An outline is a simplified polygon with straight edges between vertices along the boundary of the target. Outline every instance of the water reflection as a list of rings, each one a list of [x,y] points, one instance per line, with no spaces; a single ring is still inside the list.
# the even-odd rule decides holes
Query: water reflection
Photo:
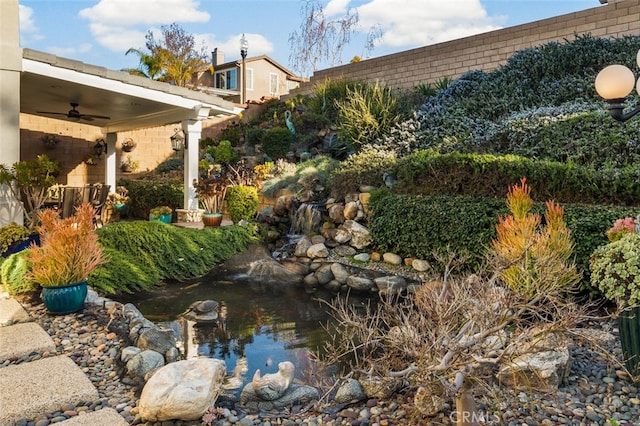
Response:
[[[123,303],[132,303],[149,319],[165,327],[170,327],[175,333],[183,354],[187,358],[206,356],[225,360],[228,374],[232,375],[237,363],[246,361],[248,369],[245,382],[251,379],[258,368],[264,373],[276,372],[278,362],[292,361],[296,367],[296,378],[308,374],[311,367],[310,358],[320,353],[328,336],[323,325],[331,320],[327,306],[319,300],[328,300],[336,296],[326,293],[309,294],[302,288],[288,284],[276,285],[267,285],[245,277],[231,277],[212,274],[206,277],[186,283],[170,284],[154,291],[120,299]],[[219,321],[215,323],[196,323],[179,317],[194,301],[211,299],[219,302]],[[360,303],[357,298],[349,297],[355,303]]]

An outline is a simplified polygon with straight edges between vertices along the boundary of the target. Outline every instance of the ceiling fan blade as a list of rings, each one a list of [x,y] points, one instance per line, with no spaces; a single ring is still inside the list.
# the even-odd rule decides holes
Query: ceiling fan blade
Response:
[[[60,115],[67,116],[67,113],[54,112],[44,111],[36,111],[37,113],[53,115]]]
[[[94,120],[93,116],[87,115],[80,115],[78,118],[85,121],[92,121]]]

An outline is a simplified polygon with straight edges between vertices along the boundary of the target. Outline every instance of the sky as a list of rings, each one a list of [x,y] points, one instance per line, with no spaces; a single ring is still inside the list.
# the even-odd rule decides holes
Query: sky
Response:
[[[134,54],[126,55],[128,48],[144,49],[146,32],[152,31],[157,41],[160,37],[162,26],[176,23],[195,38],[197,47],[210,52],[215,48],[224,53],[225,62],[240,59],[240,39],[243,33],[249,42],[248,57],[266,54],[294,72],[298,71],[290,60],[290,34],[301,31],[303,1],[290,0],[20,0],[20,46],[115,70],[138,67],[139,57]],[[363,58],[376,57],[520,24],[601,6],[599,0],[320,0],[328,20],[340,19],[347,11],[357,12],[358,26],[348,45],[335,65],[347,63],[356,55]],[[382,35],[371,52],[365,49],[366,36],[373,27],[380,28]],[[333,64],[327,62],[319,64],[318,69],[328,68]],[[307,77],[312,72],[297,72]]]

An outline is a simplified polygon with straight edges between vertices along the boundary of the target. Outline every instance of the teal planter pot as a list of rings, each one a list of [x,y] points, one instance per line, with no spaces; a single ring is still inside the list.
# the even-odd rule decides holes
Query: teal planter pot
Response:
[[[169,224],[171,224],[172,218],[172,214],[165,214],[167,215],[162,215],[155,217],[154,217],[150,215],[149,220],[152,221],[157,221]]]
[[[71,313],[79,311],[83,306],[88,290],[86,280],[81,282],[60,286],[51,286],[42,287],[41,297],[48,311],[53,314],[59,315]]]
[[[628,308],[621,312],[618,320],[619,332],[623,354],[627,368],[634,377],[640,376],[640,306],[636,307]]]

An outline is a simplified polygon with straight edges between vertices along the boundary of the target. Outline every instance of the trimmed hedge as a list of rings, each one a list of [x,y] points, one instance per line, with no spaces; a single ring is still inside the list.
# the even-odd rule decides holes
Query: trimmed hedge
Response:
[[[373,191],[369,204],[371,211],[369,218],[369,227],[377,249],[396,253],[403,257],[418,257],[434,262],[434,253],[447,248],[451,251],[470,256],[465,266],[467,270],[472,270],[480,265],[495,234],[495,226],[498,221],[498,216],[509,214],[505,199],[492,198],[475,196],[413,195],[394,194],[387,190]],[[589,272],[588,259],[592,252],[601,245],[608,243],[605,233],[616,219],[628,216],[635,217],[639,210],[629,207],[563,204],[565,211],[565,221],[572,232],[575,246],[575,261],[585,280]],[[537,202],[534,209],[540,213],[544,212],[544,202]]]

